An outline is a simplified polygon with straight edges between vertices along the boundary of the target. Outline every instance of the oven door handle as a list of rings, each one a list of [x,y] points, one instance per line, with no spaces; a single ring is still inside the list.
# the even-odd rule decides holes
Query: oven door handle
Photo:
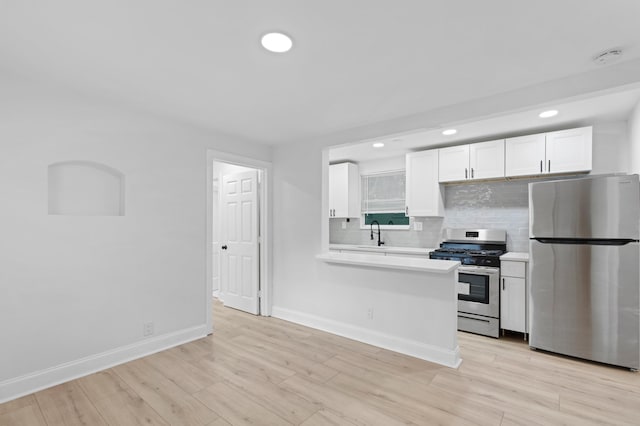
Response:
[[[465,267],[463,266],[458,268],[458,271],[461,272],[478,275],[498,275],[499,273],[499,268],[485,268],[469,267]]]

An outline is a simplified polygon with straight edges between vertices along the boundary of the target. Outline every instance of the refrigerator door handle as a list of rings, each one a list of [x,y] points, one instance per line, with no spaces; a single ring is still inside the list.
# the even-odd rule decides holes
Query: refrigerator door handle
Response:
[[[639,242],[639,240],[631,239],[587,239],[565,238],[544,238],[536,237],[531,239],[539,242],[543,244],[562,244],[585,245],[598,245],[621,246],[627,245],[627,244]]]

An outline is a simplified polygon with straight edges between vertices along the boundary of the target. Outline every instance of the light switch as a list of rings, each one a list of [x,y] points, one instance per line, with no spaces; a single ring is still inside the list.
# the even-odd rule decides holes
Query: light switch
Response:
[[[416,221],[415,223],[414,221],[414,230],[418,231],[422,231],[423,229],[423,223],[421,222]]]
[[[347,228],[347,224],[346,221],[343,221],[342,224],[342,229],[346,229]]]

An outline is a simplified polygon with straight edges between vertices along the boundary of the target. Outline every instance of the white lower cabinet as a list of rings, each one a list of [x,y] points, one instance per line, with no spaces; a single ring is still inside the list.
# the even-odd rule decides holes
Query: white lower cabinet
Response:
[[[518,261],[501,261],[500,302],[500,322],[502,330],[508,330],[525,333],[525,337],[528,332],[527,315],[527,294],[526,271],[527,263]]]

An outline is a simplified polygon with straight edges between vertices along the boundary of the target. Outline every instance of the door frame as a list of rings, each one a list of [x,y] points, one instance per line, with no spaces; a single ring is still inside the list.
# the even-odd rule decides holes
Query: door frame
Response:
[[[212,252],[213,208],[213,162],[216,161],[262,170],[259,192],[259,201],[260,217],[259,221],[260,231],[259,261],[260,299],[260,316],[271,316],[271,302],[272,290],[271,281],[272,259],[272,247],[271,236],[272,232],[271,209],[272,192],[271,187],[272,164],[270,162],[214,150],[208,149],[206,158],[207,164],[206,205],[206,284],[205,305],[207,334],[211,334],[213,330],[212,305],[211,301],[213,290]]]

